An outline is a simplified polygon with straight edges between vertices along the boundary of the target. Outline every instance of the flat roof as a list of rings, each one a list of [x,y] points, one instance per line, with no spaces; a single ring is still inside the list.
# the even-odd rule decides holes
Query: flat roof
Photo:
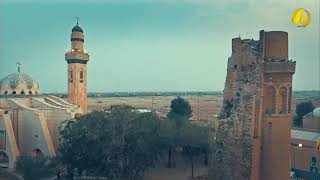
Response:
[[[316,140],[320,139],[320,132],[316,132],[301,130],[296,130],[292,129],[291,132],[291,138],[305,140],[314,141],[318,141]]]

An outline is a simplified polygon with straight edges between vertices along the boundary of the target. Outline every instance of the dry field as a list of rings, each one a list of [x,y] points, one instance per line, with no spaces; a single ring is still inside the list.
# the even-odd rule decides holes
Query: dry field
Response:
[[[169,110],[171,101],[177,96],[137,96],[135,97],[105,97],[89,98],[89,110],[101,110],[108,109],[112,105],[117,105],[124,104],[132,106],[137,108],[154,110],[158,112],[162,115],[165,116]],[[216,95],[205,95],[201,96],[181,96],[189,101],[192,107],[193,113],[192,120],[200,120],[204,121],[208,120],[213,119],[214,115],[218,114],[222,106],[222,100],[223,100],[222,96]],[[295,109],[296,104],[304,101],[312,101],[316,108],[320,106],[320,95],[316,94],[309,94],[299,93],[294,96],[293,102],[293,112]]]
[[[124,104],[132,106],[137,108],[154,110],[158,112],[162,115],[166,115],[170,108],[170,102],[177,96],[147,96],[143,97],[117,97],[95,98],[89,98],[89,110],[99,110],[108,109],[112,105],[117,105]],[[192,119],[197,120],[207,120],[213,118],[213,116],[218,114],[221,108],[222,104],[222,96],[211,96],[181,96],[190,102],[193,111],[193,115]]]

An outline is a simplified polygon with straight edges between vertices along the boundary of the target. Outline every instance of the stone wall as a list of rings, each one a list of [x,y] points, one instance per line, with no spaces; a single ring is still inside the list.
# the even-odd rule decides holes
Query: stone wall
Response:
[[[240,180],[276,180],[289,179],[290,149],[290,121],[292,117],[291,110],[292,88],[292,76],[295,71],[295,62],[288,61],[288,33],[278,31],[268,32],[260,31],[260,37],[259,41],[236,38],[232,40],[232,55],[228,60],[227,76],[225,85],[223,107],[216,123],[211,144],[212,152],[209,174],[209,179]]]
[[[259,42],[252,40],[241,40],[238,38],[233,40],[233,53],[228,62],[227,77],[224,92],[224,101],[222,110],[221,110],[216,131],[215,141],[213,143],[213,152],[211,160],[211,167],[209,171],[209,175],[210,179],[223,179],[227,180],[242,179],[250,179],[252,168],[253,155],[254,131],[253,123],[255,116],[256,95],[260,92],[258,90],[260,85],[261,77],[261,64],[257,55],[256,50],[258,50]]]

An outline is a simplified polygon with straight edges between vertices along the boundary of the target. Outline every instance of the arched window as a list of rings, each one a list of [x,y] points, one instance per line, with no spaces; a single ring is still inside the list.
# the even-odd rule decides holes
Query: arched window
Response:
[[[32,91],[29,91],[29,95],[32,95]]]
[[[69,80],[72,84],[73,80],[73,72],[74,71],[70,70],[70,78]]]
[[[280,108],[279,111],[280,114],[284,114],[287,113],[287,88],[283,86],[283,88],[282,86],[279,90],[280,105],[279,108]]]
[[[274,86],[269,86],[268,88],[267,86],[265,97],[265,113],[268,114],[273,114],[275,113],[276,105],[276,90]]]
[[[21,95],[24,95],[26,93],[23,91],[21,91]]]
[[[84,75],[82,69],[80,72],[80,83],[83,83],[84,79]]]
[[[7,95],[8,93],[8,91],[5,91],[4,94]]]
[[[288,112],[290,113],[291,112],[292,104],[292,88],[290,85],[288,96]]]
[[[16,93],[16,91],[14,91],[11,93],[15,95]]]

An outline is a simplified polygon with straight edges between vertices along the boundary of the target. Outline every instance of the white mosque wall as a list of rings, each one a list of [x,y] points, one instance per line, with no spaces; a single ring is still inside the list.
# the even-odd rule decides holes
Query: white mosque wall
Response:
[[[19,155],[24,156],[35,155],[35,150],[40,151],[43,156],[55,156],[59,146],[59,127],[63,121],[72,119],[77,113],[81,113],[81,109],[74,105],[70,104],[59,98],[53,96],[51,97],[29,96],[31,97],[7,98],[0,98],[0,130],[4,129],[8,134],[8,139],[5,152],[8,156],[10,160],[10,168],[13,168],[14,162]]]
[[[32,110],[27,109],[23,109],[19,111],[18,112],[18,142],[20,151],[22,155],[24,155],[28,156],[33,155],[33,150],[38,149],[46,156],[53,156],[55,155],[53,145],[47,125],[44,116],[41,112],[37,112]]]
[[[59,140],[60,136],[59,132],[59,128],[62,122],[66,120],[72,119],[74,116],[73,114],[62,110],[56,109],[52,109],[50,110],[44,110],[42,111],[47,122],[48,128],[51,135],[51,136],[55,151],[57,152],[59,144]]]
[[[55,96],[48,96],[44,98],[52,101],[53,100],[63,105],[71,107],[76,107],[76,105],[74,105],[62,99]]]
[[[9,161],[8,166],[10,168],[14,168],[14,163],[18,156],[19,156],[19,152],[16,141],[13,129],[13,127],[11,121],[10,116],[8,113],[7,115],[5,111],[0,111],[0,130],[5,132],[5,134],[4,139],[1,139],[1,141],[5,141],[5,145],[3,149],[0,149],[0,151],[4,152],[8,157]]]

